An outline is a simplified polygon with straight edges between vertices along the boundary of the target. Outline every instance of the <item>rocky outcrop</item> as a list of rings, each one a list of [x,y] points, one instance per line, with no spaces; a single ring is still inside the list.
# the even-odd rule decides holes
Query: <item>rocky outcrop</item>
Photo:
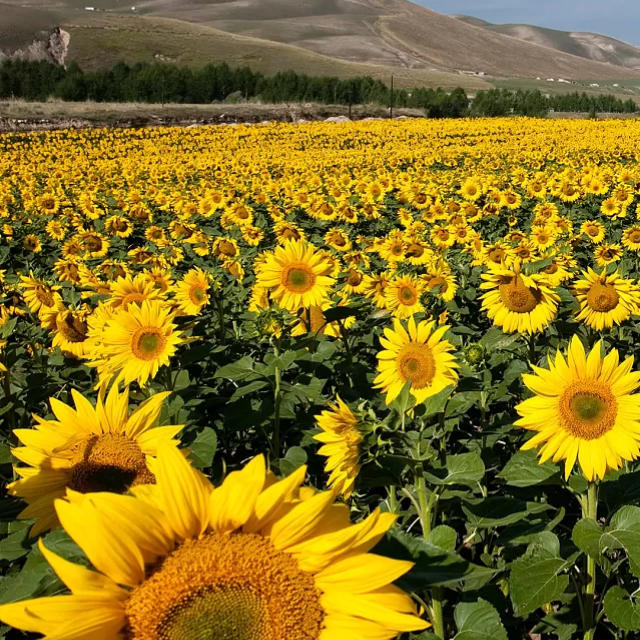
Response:
[[[45,60],[64,66],[70,41],[70,34],[58,26],[52,30],[44,34],[42,38],[36,38],[28,45],[14,51],[0,51],[0,61],[7,58],[12,59],[30,60],[34,61]]]

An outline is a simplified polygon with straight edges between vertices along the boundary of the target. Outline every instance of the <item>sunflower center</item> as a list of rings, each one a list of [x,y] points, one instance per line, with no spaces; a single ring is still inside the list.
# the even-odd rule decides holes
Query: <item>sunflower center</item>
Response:
[[[417,291],[412,287],[405,285],[399,288],[398,295],[399,301],[401,304],[410,306],[415,304],[417,301]]]
[[[595,311],[602,312],[608,312],[616,308],[619,302],[619,295],[613,285],[596,282],[591,287],[586,297],[589,307]]]
[[[70,488],[81,493],[104,491],[115,493],[125,493],[130,487],[140,484],[151,484],[155,482],[155,478],[147,468],[145,456],[137,443],[121,435],[104,434],[94,436],[74,447],[72,460]]]
[[[505,255],[505,251],[499,248],[497,249],[493,249],[489,251],[488,256],[489,260],[493,262],[499,263],[504,259]]]
[[[579,381],[571,384],[565,391],[560,399],[560,411],[561,421],[566,430],[576,437],[586,440],[591,440],[601,437],[614,426],[617,414],[617,403],[608,385],[593,381]]]
[[[512,277],[506,282],[499,285],[499,290],[502,301],[509,310],[516,313],[528,313],[535,309],[540,302],[542,297],[541,293],[536,289],[525,285],[519,274]]]
[[[131,348],[134,354],[138,359],[145,360],[150,360],[154,359],[163,352],[167,342],[165,337],[159,329],[148,327],[142,327],[135,332],[132,339]]]
[[[411,380],[411,386],[417,389],[422,389],[431,385],[436,373],[435,359],[431,350],[426,344],[418,343],[410,343],[398,354],[398,369],[403,381]]]
[[[34,292],[37,299],[43,306],[50,307],[54,306],[54,298],[51,291],[43,287],[39,286],[35,288]]]
[[[640,231],[633,230],[629,235],[629,240],[634,243],[640,243]]]
[[[86,338],[88,329],[87,323],[80,318],[75,316],[72,312],[68,312],[59,315],[56,321],[57,328],[64,337],[70,342],[77,343],[84,342]]]
[[[275,549],[267,539],[255,534],[237,534],[227,535],[209,534],[197,540],[187,540],[161,562],[143,583],[133,590],[125,605],[127,623],[126,640],[249,640],[313,640],[319,638],[325,614],[320,604],[320,594],[311,575],[301,571],[293,556]]]
[[[284,270],[283,277],[283,283],[287,289],[296,293],[303,293],[309,291],[314,285],[316,276],[308,266],[301,264],[297,265],[290,265]]]
[[[204,289],[199,286],[195,286],[190,289],[189,294],[192,302],[196,305],[203,305],[206,301],[206,293]]]

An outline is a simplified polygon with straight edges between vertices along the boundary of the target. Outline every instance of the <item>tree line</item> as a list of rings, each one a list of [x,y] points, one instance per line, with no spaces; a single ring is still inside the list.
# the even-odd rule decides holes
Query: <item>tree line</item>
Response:
[[[472,101],[461,87],[448,92],[440,88],[393,89],[390,85],[368,76],[341,79],[336,77],[317,77],[291,71],[280,72],[268,76],[245,67],[233,68],[225,63],[209,64],[197,69],[166,63],[139,63],[131,65],[118,61],[111,69],[84,71],[73,61],[66,68],[46,61],[5,60],[0,66],[0,98],[14,97],[40,101],[52,97],[70,101],[174,103],[202,103],[255,100],[269,103],[288,102],[312,102],[349,105],[375,103],[389,106],[423,108],[427,116],[436,118],[469,116],[544,115],[550,111],[634,113],[639,109],[632,99],[624,101],[612,95],[591,95],[576,92],[562,95],[547,96],[538,90],[521,90],[493,89],[479,91]]]

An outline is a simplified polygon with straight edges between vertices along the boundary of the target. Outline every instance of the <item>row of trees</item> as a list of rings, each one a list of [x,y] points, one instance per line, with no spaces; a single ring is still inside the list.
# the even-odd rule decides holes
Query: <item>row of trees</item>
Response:
[[[85,72],[73,61],[67,68],[44,61],[5,60],[0,66],[0,97],[19,97],[31,100],[43,100],[54,97],[72,101],[123,102],[132,101],[156,103],[204,103],[258,99],[264,102],[314,102],[346,105],[371,103],[424,109],[428,117],[499,116],[512,114],[525,115],[544,115],[551,110],[579,112],[636,112],[638,108],[634,100],[623,101],[612,95],[588,95],[582,92],[548,97],[539,91],[495,89],[479,91],[472,102],[461,87],[451,91],[423,88],[394,90],[385,83],[367,76],[344,79],[333,77],[317,77],[290,71],[267,76],[245,67],[232,69],[227,63],[210,64],[198,69],[163,63],[141,63],[130,65],[120,62],[109,69]]]

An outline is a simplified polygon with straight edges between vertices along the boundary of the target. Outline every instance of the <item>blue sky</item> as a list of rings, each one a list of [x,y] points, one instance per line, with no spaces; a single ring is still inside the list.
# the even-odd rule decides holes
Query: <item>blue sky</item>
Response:
[[[460,13],[474,16],[496,23],[525,23],[571,31],[590,31],[613,36],[634,44],[640,44],[640,2],[636,0],[413,0],[440,13]]]

